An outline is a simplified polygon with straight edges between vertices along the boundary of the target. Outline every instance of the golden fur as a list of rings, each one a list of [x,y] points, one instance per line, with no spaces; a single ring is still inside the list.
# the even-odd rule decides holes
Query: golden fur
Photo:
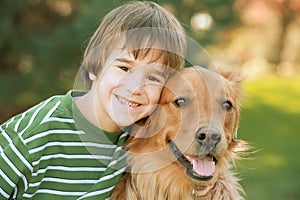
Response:
[[[215,72],[196,66],[183,69],[169,79],[163,91],[159,105],[155,112],[148,118],[143,126],[135,125],[132,132],[132,136],[126,144],[130,151],[128,158],[128,163],[130,167],[130,173],[126,173],[114,189],[111,199],[116,200],[180,200],[200,199],[219,200],[232,200],[243,199],[244,192],[231,168],[234,161],[238,159],[240,153],[247,149],[247,142],[236,139],[240,115],[241,79],[237,74],[230,72]],[[202,164],[213,171],[208,177],[196,174],[194,170]],[[196,160],[195,168],[191,163],[185,166],[178,161],[182,158],[186,164],[186,157]],[[170,144],[174,144],[177,149],[177,156],[172,152]],[[215,169],[206,163],[212,163],[214,157]],[[193,167],[193,174],[189,177],[188,172]]]

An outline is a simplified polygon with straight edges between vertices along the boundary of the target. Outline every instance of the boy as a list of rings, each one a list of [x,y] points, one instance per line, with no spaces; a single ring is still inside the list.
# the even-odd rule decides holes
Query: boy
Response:
[[[126,168],[126,153],[122,150],[122,146],[126,140],[128,133],[125,128],[149,115],[155,108],[160,96],[161,89],[171,72],[171,68],[176,70],[182,67],[185,48],[185,40],[182,28],[174,16],[155,3],[149,2],[132,2],[119,7],[108,13],[94,34],[85,52],[81,68],[86,82],[87,92],[70,91],[66,95],[54,96],[26,111],[12,118],[0,126],[0,199],[104,199],[109,197],[112,190]]]

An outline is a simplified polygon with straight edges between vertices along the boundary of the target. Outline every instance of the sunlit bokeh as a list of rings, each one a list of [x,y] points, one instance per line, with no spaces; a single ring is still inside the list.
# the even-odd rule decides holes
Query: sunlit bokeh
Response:
[[[213,18],[207,13],[197,13],[193,15],[191,19],[191,24],[192,28],[193,28],[197,30],[208,30],[212,27],[213,23]]]

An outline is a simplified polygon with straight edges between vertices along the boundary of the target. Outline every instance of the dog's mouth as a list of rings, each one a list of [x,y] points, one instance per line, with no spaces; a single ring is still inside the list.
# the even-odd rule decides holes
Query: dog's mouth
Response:
[[[204,158],[197,156],[191,156],[182,154],[181,152],[175,143],[171,140],[170,139],[168,144],[170,148],[170,149],[176,158],[183,167],[186,168],[186,172],[189,177],[197,181],[207,181],[213,178],[213,174],[214,174],[217,161],[217,159],[213,156],[209,154],[204,157]]]

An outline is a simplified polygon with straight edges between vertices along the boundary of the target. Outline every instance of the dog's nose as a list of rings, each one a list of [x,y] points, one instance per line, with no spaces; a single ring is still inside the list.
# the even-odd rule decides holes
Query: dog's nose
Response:
[[[221,138],[221,131],[215,127],[205,126],[198,129],[195,136],[197,141],[202,145],[204,145],[210,148],[213,148],[220,142]]]

